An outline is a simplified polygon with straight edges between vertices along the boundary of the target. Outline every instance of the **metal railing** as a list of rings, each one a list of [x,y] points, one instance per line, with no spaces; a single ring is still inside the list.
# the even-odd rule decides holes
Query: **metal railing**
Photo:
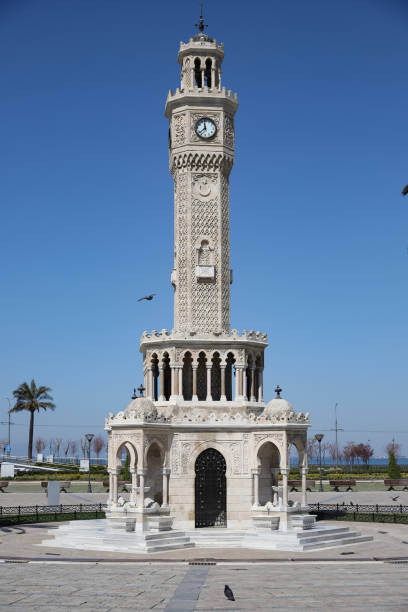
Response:
[[[72,521],[84,517],[89,518],[93,517],[98,518],[105,514],[106,504],[100,503],[96,504],[56,505],[47,505],[43,506],[39,505],[25,506],[0,506],[0,525],[4,524],[43,521],[49,521],[65,520],[72,517]]]
[[[309,504],[310,511],[317,514],[317,520],[347,520],[362,521],[383,522],[408,523],[408,505],[356,504],[331,504],[317,503],[315,504]]]

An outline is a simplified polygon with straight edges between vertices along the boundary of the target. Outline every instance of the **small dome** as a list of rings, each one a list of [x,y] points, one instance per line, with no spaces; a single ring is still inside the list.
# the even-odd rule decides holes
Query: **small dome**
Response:
[[[214,42],[214,40],[204,32],[199,32],[199,33],[193,36],[192,39],[195,42]]]
[[[124,418],[128,419],[132,419],[143,420],[147,418],[151,418],[157,415],[157,410],[152,400],[144,397],[138,397],[129,404],[124,412]]]
[[[267,405],[265,409],[263,415],[271,417],[277,417],[284,418],[294,413],[294,409],[289,402],[282,398],[273,398]]]

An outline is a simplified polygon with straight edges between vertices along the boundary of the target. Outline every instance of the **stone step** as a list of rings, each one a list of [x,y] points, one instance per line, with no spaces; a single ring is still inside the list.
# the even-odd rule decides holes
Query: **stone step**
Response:
[[[358,544],[364,542],[371,541],[374,539],[370,536],[364,536],[360,535],[362,536],[346,537],[333,541],[321,542],[314,544],[306,544],[300,549],[304,551],[311,550],[315,550],[323,548],[336,547],[351,544]]]
[[[155,540],[164,538],[183,537],[188,537],[185,532],[181,531],[171,530],[167,531],[165,531],[150,533],[145,533],[143,537],[147,540]]]
[[[299,542],[302,545],[323,541],[330,541],[340,539],[346,537],[359,537],[361,534],[361,532],[353,531],[349,531],[347,532],[338,533],[332,534],[312,535],[312,534],[308,537],[300,539]]]

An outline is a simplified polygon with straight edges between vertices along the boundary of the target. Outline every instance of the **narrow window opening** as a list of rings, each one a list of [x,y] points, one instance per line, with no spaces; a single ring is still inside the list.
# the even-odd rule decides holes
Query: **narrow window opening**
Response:
[[[199,58],[196,58],[194,62],[195,85],[200,88],[202,87],[202,78],[201,67],[201,63]]]
[[[206,61],[206,65],[204,74],[205,78],[205,85],[209,88],[211,88],[212,84],[212,63],[211,59],[207,59]]]

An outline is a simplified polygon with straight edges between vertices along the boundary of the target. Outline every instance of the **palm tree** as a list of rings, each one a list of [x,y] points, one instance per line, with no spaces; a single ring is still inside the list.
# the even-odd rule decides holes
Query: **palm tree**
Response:
[[[25,410],[30,411],[30,422],[28,448],[28,459],[32,460],[33,437],[34,431],[34,415],[35,411],[39,412],[40,408],[47,410],[47,409],[54,410],[56,406],[51,400],[53,399],[49,394],[52,389],[45,386],[41,386],[37,387],[33,379],[30,385],[25,382],[12,392],[16,400],[15,405],[11,408],[9,412],[19,412]]]

